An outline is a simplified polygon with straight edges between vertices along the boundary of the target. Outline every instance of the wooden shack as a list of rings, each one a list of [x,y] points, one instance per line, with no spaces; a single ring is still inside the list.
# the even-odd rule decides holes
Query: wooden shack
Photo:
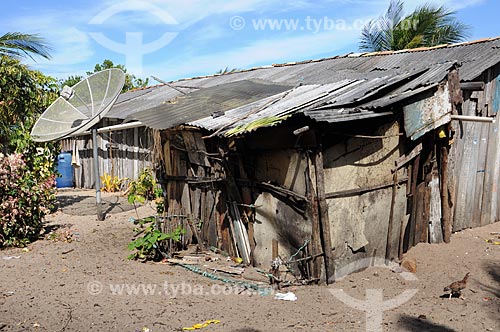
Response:
[[[161,87],[165,94],[158,94],[163,101],[134,112],[141,104],[135,97],[124,103],[118,111],[127,113],[126,119],[137,121],[153,130],[153,158],[157,168],[157,176],[164,189],[166,207],[164,228],[167,232],[180,225],[187,230],[182,243],[218,248],[257,266],[268,268],[277,257],[287,261],[297,275],[309,282],[329,281],[379,261],[398,260],[411,247],[421,242],[449,242],[452,231],[488,224],[498,220],[500,198],[498,194],[500,158],[497,115],[500,104],[499,63],[500,38],[424,49],[345,56],[258,68],[227,74],[181,80]]]

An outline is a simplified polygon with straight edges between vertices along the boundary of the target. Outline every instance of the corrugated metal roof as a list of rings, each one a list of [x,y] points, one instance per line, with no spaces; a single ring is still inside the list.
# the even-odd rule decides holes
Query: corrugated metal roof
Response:
[[[219,85],[197,90],[191,93],[183,95],[179,93],[176,97],[162,103],[152,108],[133,113],[128,118],[138,120],[149,127],[156,129],[164,129],[192,121],[210,115],[215,112],[222,112],[233,109],[290,89],[290,86],[275,84],[270,84],[262,81],[250,80],[243,80]]]
[[[489,68],[500,62],[500,38],[481,41],[414,50],[354,55],[309,61],[296,64],[283,64],[251,69],[233,73],[180,80],[169,84],[192,93],[223,85],[230,86],[240,81],[259,80],[284,86],[313,85],[315,90],[332,83],[351,82],[350,91],[332,91],[329,95],[329,108],[339,108],[352,104],[358,104],[344,109],[363,109],[368,114],[378,108],[386,106],[437,85],[444,77],[453,63],[460,63],[459,71],[461,80],[466,81],[474,80]],[[212,109],[208,113],[207,106],[200,100],[189,98],[191,104],[180,107],[165,106],[167,101],[182,94],[167,86],[160,86],[145,92],[135,91],[124,94],[108,114],[120,118],[133,118],[144,122],[154,128],[167,128],[184,123],[192,123],[211,130],[221,129],[233,115],[232,122],[241,117],[243,112],[265,105],[265,101],[255,102],[260,98],[266,97],[271,94],[252,99],[241,100],[234,112],[228,111],[224,118],[209,119]],[[336,122],[334,114],[326,110],[314,111],[302,109],[307,115],[320,121]],[[257,112],[263,116],[283,114],[274,106],[265,112]],[[230,110],[233,105],[229,105],[220,110]],[[137,94],[133,98],[126,94]],[[338,118],[353,119],[344,116]],[[250,101],[255,103],[246,106]],[[299,102],[298,96],[294,102]]]
[[[321,85],[308,85],[300,86],[284,92],[257,101],[228,111],[222,116],[214,118],[212,117],[207,117],[188,123],[191,125],[212,130],[217,130],[224,129],[221,134],[233,129],[238,126],[244,126],[262,118],[281,117],[312,107],[317,103],[320,103],[331,95],[330,94],[351,85],[357,82],[350,80],[346,80],[336,83]]]
[[[454,65],[453,63],[439,65],[437,69],[425,71],[406,73],[390,77],[386,76],[381,78],[370,80],[344,80],[334,83],[319,85],[303,85],[282,93],[227,111],[223,116],[214,118],[210,117],[205,117],[188,124],[217,132],[221,135],[231,132],[237,127],[241,128],[239,135],[249,131],[244,129],[246,125],[253,130],[260,126],[250,124],[266,119],[272,119],[272,125],[284,120],[283,116],[301,113],[319,122],[336,122],[349,121],[393,114],[389,112],[378,113],[372,109],[379,107],[387,106],[401,100],[422,92],[442,81]],[[398,93],[383,93],[384,88],[397,86]],[[429,80],[433,77],[436,81]],[[260,127],[266,126],[265,122]]]

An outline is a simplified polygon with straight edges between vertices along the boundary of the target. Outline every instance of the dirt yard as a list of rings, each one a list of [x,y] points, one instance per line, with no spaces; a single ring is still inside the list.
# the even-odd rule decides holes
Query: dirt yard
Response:
[[[217,320],[199,331],[263,331],[366,331],[366,313],[353,308],[356,303],[363,304],[372,315],[369,321],[374,331],[498,331],[500,327],[500,253],[499,236],[490,233],[500,232],[500,223],[454,234],[451,244],[432,245],[420,244],[406,255],[417,260],[417,272],[413,277],[381,267],[371,268],[349,276],[331,286],[313,286],[295,287],[285,290],[294,292],[298,299],[294,302],[274,299],[274,295],[262,295],[240,290],[176,266],[157,263],[143,263],[127,260],[128,251],[126,247],[133,235],[130,217],[135,217],[135,210],[117,195],[104,195],[108,216],[105,221],[98,222],[95,217],[93,192],[65,190],[58,193],[62,209],[46,219],[54,235],[49,239],[40,240],[30,245],[27,250],[11,249],[0,251],[0,331],[175,331],[211,320]],[[463,277],[467,271],[471,273],[468,286],[463,292],[464,299],[443,297],[443,287]],[[140,207],[139,213],[142,218],[154,212],[148,207]],[[378,325],[376,310],[384,321]]]

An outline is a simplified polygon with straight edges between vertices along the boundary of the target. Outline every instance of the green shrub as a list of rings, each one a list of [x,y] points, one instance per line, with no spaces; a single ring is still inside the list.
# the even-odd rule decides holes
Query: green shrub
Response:
[[[161,250],[162,243],[167,240],[171,240],[175,242],[180,242],[183,234],[185,234],[185,230],[179,225],[176,229],[169,233],[164,233],[156,228],[156,218],[152,216],[137,221],[141,227],[135,229],[137,236],[142,234],[142,236],[138,237],[133,241],[128,244],[128,249],[135,252],[128,256],[128,259],[135,260],[155,260],[163,258]],[[141,228],[145,225],[148,225],[144,228]]]
[[[35,148],[33,145],[31,149],[27,149],[26,154],[14,153],[7,155],[0,154],[0,247],[9,246],[23,246],[33,240],[37,239],[42,228],[43,218],[54,208],[55,198],[55,176],[53,170],[53,159],[51,151],[47,148]]]

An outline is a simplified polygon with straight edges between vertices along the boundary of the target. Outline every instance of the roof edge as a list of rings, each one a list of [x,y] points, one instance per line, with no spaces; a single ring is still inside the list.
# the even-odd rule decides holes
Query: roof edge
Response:
[[[278,67],[285,67],[298,65],[312,63],[344,58],[370,57],[373,56],[384,56],[396,54],[418,52],[424,52],[438,49],[458,47],[494,41],[500,39],[500,35],[496,37],[484,38],[472,41],[450,44],[445,44],[429,47],[422,47],[418,48],[393,51],[367,52],[361,53],[351,52],[347,54],[329,57],[292,62],[280,63],[249,68],[235,71],[230,73],[206,75],[197,76],[179,79],[174,81],[170,81],[169,84],[173,84],[181,82],[185,82],[198,79],[211,78],[226,75],[230,75],[245,72]]]

